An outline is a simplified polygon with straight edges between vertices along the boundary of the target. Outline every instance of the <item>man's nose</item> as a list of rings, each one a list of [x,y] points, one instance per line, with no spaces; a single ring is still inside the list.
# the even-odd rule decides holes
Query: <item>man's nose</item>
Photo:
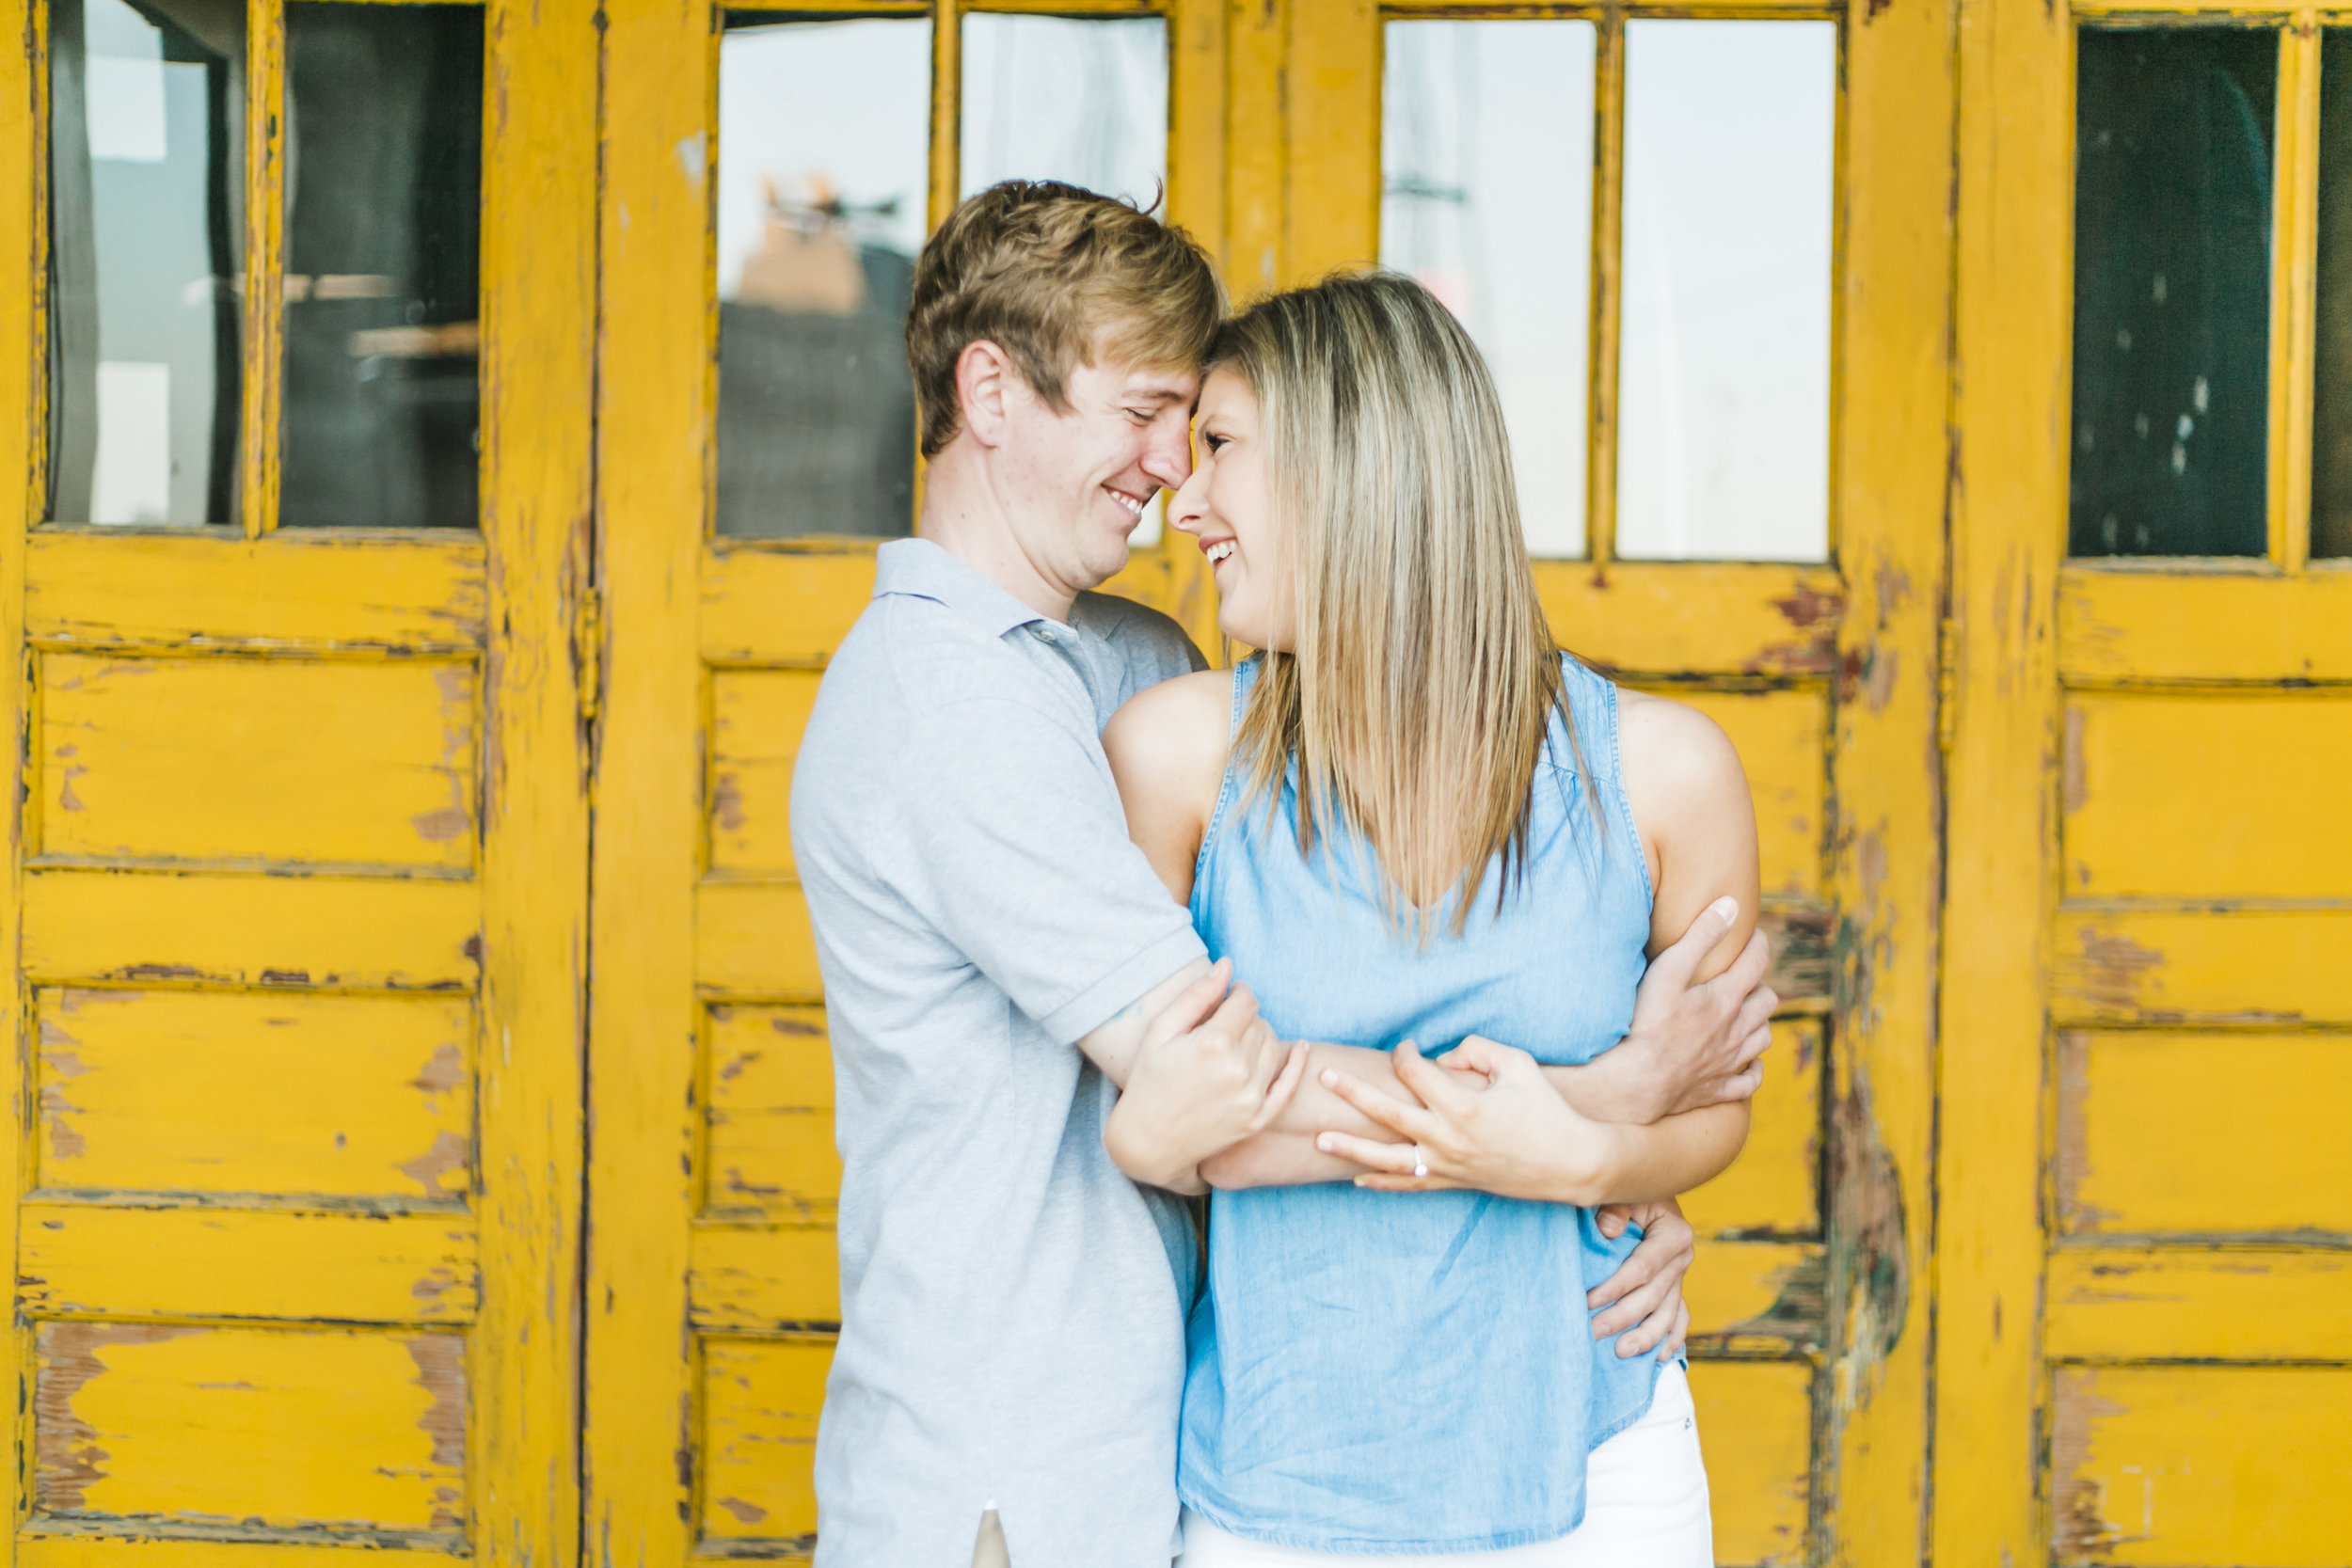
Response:
[[[1189,421],[1177,423],[1173,432],[1156,431],[1141,464],[1145,472],[1168,490],[1176,490],[1184,484],[1193,471]]]

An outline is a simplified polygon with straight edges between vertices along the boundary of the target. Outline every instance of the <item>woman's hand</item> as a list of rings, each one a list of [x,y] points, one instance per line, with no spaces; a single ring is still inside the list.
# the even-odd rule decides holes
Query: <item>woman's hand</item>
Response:
[[[1628,1359],[1656,1348],[1658,1361],[1667,1361],[1683,1348],[1692,1320],[1681,1292],[1681,1281],[1694,1259],[1694,1232],[1674,1199],[1649,1203],[1608,1205],[1597,1212],[1597,1224],[1604,1236],[1613,1240],[1623,1234],[1629,1223],[1641,1227],[1642,1241],[1610,1278],[1588,1291],[1587,1305],[1596,1314],[1592,1325],[1596,1340],[1616,1336],[1615,1354]]]
[[[1341,1070],[1326,1070],[1321,1084],[1404,1141],[1394,1144],[1329,1131],[1317,1135],[1316,1148],[1367,1167],[1356,1185],[1397,1193],[1469,1187],[1508,1196],[1593,1206],[1607,1196],[1600,1192],[1619,1129],[1582,1117],[1553,1088],[1532,1055],[1474,1035],[1434,1063],[1422,1056],[1411,1040],[1398,1044],[1392,1055],[1399,1082],[1423,1103],[1411,1106]]]

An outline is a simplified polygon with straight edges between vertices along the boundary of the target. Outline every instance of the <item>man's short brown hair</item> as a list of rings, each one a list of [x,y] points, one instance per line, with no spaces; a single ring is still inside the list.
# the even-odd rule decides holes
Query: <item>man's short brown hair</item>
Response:
[[[1032,389],[1057,410],[1066,411],[1065,377],[1073,367],[1104,359],[1156,368],[1198,368],[1224,313],[1224,294],[1206,253],[1184,230],[1165,225],[1133,205],[1061,182],[1008,181],[961,201],[925,245],[916,264],[906,330],[908,356],[921,417],[921,450],[928,458],[942,450],[961,428],[955,366],[966,345],[984,339],[1004,350]]]

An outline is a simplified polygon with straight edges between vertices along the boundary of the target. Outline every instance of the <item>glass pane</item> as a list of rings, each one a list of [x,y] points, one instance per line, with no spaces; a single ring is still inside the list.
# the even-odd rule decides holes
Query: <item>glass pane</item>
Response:
[[[1820,561],[1827,556],[1831,257],[1838,29],[1830,22],[1630,21],[1628,24],[1616,540],[1625,558]]]
[[[1391,21],[1385,27],[1381,263],[1414,276],[1447,304],[1469,329],[1492,372],[1508,423],[1523,525],[1531,552],[1540,557],[1577,557],[1585,551],[1590,227],[1596,35],[1587,21]]]
[[[2352,557],[2352,29],[2327,29],[2323,34],[2318,257],[2311,555],[2315,558]]]
[[[287,275],[285,280],[284,459],[279,520],[283,526],[476,527],[479,468],[480,228],[485,37],[483,8],[460,5],[356,5],[291,0],[287,7]]]
[[[1057,180],[1148,207],[1164,202],[1168,117],[1166,24],[1160,17],[1090,19],[975,13],[963,17],[960,194],[966,197],[1006,179]],[[1161,536],[1166,497],[1156,495],[1129,542],[1134,549],[1156,545]]]
[[[721,42],[717,189],[720,386],[715,530],[724,535],[771,538],[813,535],[898,536],[911,532],[917,418],[902,338],[914,257],[926,233],[930,23],[914,19],[772,24],[731,14]]]
[[[1098,20],[974,13],[962,18],[962,103],[960,142],[961,195],[968,196],[1006,179],[1056,179],[1149,206],[1160,197],[1166,178],[1168,119],[1166,27],[1158,17]]]
[[[2277,42],[2273,32],[2217,28],[2083,29],[2078,38],[2071,547],[2074,556],[2259,556],[2265,552],[2271,177]]]
[[[242,3],[230,0],[54,0],[51,11],[51,281],[47,517],[61,522],[190,525],[227,522],[233,517],[239,406],[242,150],[245,46]]]

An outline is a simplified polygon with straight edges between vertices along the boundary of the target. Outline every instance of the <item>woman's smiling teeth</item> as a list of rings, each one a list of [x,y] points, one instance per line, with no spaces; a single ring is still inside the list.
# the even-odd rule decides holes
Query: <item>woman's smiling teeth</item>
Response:
[[[1204,547],[1204,554],[1209,563],[1213,566],[1219,564],[1232,556],[1236,546],[1232,539],[1218,541]]]

